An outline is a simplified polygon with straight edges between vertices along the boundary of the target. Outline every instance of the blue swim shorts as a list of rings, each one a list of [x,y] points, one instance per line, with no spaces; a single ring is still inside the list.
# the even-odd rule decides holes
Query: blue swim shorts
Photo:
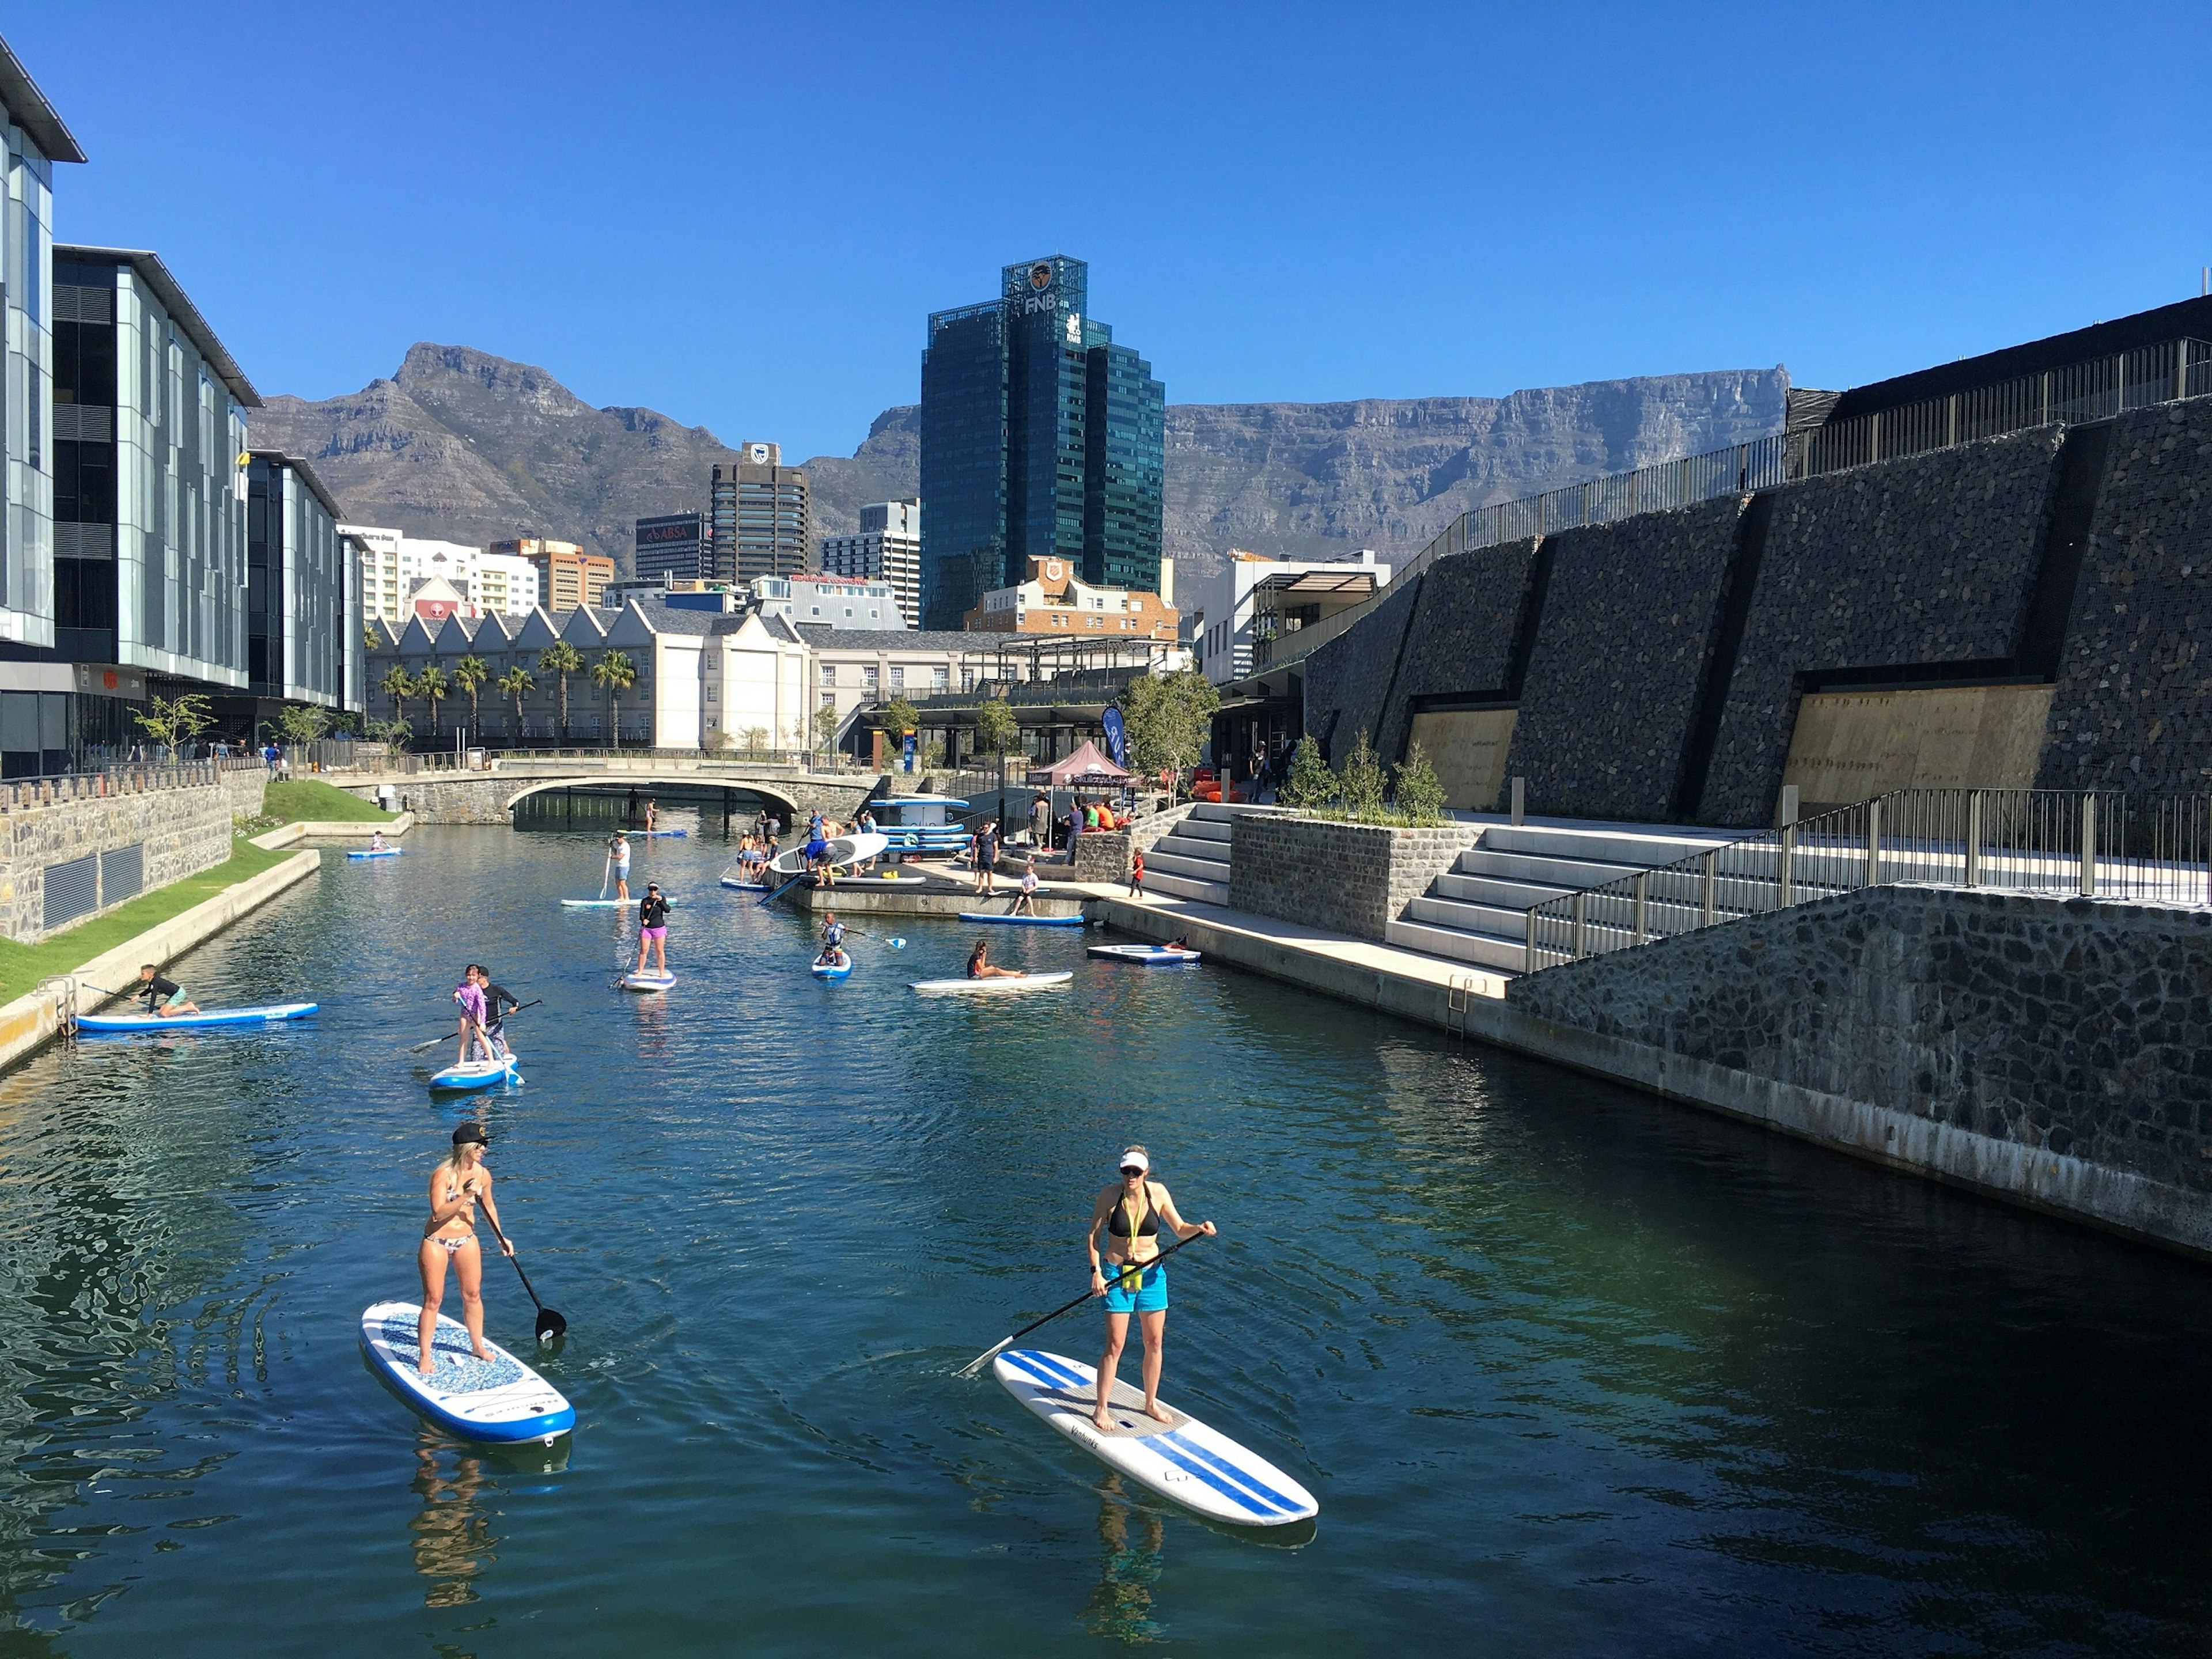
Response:
[[[1169,1304],[1164,1265],[1155,1263],[1139,1267],[1127,1264],[1118,1267],[1111,1262],[1101,1264],[1109,1285],[1104,1297],[1105,1310],[1111,1315],[1164,1310]]]

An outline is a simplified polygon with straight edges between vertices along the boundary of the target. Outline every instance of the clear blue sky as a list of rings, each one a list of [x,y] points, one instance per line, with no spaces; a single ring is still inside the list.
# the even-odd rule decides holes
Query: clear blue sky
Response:
[[[775,437],[792,457],[852,450],[882,407],[915,399],[926,313],[990,296],[1000,264],[1054,250],[1089,259],[1094,311],[1151,358],[1173,403],[1474,394],[1645,373],[1787,364],[1798,384],[1842,386],[2193,295],[2212,252],[2212,8],[2205,5],[1474,6],[424,4],[204,6],[26,0],[0,26],[93,159],[59,172],[60,234],[159,250],[263,390],[325,397],[391,372],[414,340],[465,343],[544,366],[595,404],[643,404],[735,440]]]

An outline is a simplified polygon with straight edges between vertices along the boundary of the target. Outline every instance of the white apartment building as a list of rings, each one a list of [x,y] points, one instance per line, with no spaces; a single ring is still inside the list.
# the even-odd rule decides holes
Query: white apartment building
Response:
[[[920,610],[921,503],[915,499],[865,505],[860,509],[860,531],[856,534],[823,538],[820,544],[820,568],[825,575],[887,583],[896,594],[900,617],[906,627],[918,627]]]
[[[1248,677],[1253,670],[1253,623],[1255,609],[1255,592],[1265,583],[1310,574],[1344,579],[1346,603],[1366,597],[1389,582],[1392,566],[1378,561],[1374,550],[1363,549],[1328,560],[1282,560],[1241,549],[1230,549],[1225,570],[1197,586],[1188,611],[1198,621],[1192,643],[1198,665],[1213,684],[1227,684]]]
[[[893,586],[885,582],[848,580],[828,575],[757,577],[750,585],[751,609],[764,618],[782,617],[796,624],[817,624],[851,629],[881,629],[912,625],[903,619]]]
[[[483,612],[525,617],[540,602],[538,568],[525,558],[489,553],[478,547],[439,540],[406,537],[394,529],[341,525],[340,532],[358,537],[366,547],[362,562],[362,587],[365,614],[399,625],[410,613],[414,591],[428,580],[441,579]]]

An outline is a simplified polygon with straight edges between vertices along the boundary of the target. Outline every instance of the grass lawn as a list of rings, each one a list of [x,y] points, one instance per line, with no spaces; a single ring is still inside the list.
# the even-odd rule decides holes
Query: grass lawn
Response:
[[[33,990],[40,977],[65,973],[230,887],[295,855],[297,849],[264,850],[236,838],[228,861],[134,900],[102,916],[33,946],[0,939],[0,1001],[9,1000]],[[112,984],[105,989],[118,990],[125,988]]]
[[[283,823],[302,821],[391,822],[396,816],[342,789],[313,779],[296,779],[287,781],[271,781],[266,787],[264,814]]]

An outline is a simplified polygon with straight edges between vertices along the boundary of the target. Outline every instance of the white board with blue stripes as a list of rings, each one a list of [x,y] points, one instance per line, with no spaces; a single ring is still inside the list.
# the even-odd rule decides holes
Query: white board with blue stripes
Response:
[[[1092,1420],[1096,1375],[1093,1366],[1044,1351],[1013,1349],[994,1362],[994,1373],[1011,1394],[1048,1425],[1115,1469],[1149,1489],[1208,1518],[1240,1525],[1278,1527],[1316,1516],[1317,1503],[1300,1484],[1252,1451],[1182,1412],[1168,1407],[1171,1421],[1162,1422],[1144,1414],[1140,1390],[1117,1379],[1109,1414],[1114,1429],[1102,1433]]]

